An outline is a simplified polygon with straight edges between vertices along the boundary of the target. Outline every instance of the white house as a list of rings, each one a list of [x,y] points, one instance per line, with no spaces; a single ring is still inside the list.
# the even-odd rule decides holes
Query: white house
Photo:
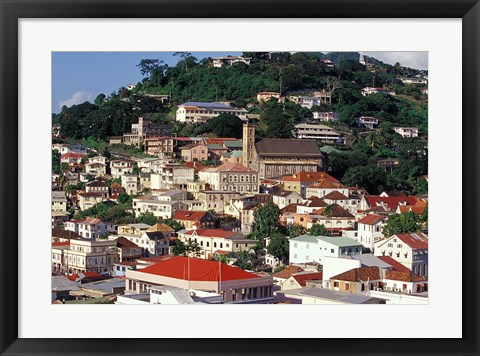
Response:
[[[360,117],[355,119],[355,121],[358,127],[365,127],[371,129],[377,128],[379,123],[379,119],[375,117],[367,116],[362,116]]]
[[[218,116],[221,114],[232,114],[237,116],[242,119],[245,119],[248,112],[246,109],[233,107],[227,103],[217,102],[187,102],[177,106],[176,117],[176,121],[181,122],[194,123],[201,122],[205,122],[210,119]]]
[[[140,190],[139,177],[136,175],[125,174],[121,176],[121,184],[123,188],[125,188],[126,193],[130,195],[137,195]]]
[[[60,211],[61,212],[65,212],[67,209],[67,201],[65,193],[65,191],[52,191],[51,210],[52,212],[56,212]]]
[[[375,250],[374,252],[376,256],[389,256],[409,269],[414,273],[420,276],[428,276],[428,236],[422,233],[406,233],[404,234],[397,234],[387,238],[377,241],[374,245]]]
[[[281,191],[278,193],[273,195],[273,203],[275,204],[281,209],[290,204],[298,204],[303,202],[303,199],[301,195],[295,192],[291,191]]]
[[[382,231],[387,221],[387,217],[373,214],[368,214],[363,218],[358,221],[358,241],[364,246],[373,250],[375,242],[376,242],[384,238]]]
[[[318,124],[313,124],[303,123],[295,125],[295,137],[301,139],[313,139],[320,140],[326,143],[333,143],[338,142],[341,138],[341,134],[336,132],[331,128],[327,126]]]
[[[110,162],[110,166],[111,174],[114,179],[119,178],[123,175],[126,174],[131,174],[133,169],[134,164],[135,162],[131,160],[124,159],[120,159],[118,160],[114,160]]]
[[[324,122],[336,122],[340,119],[340,115],[338,112],[334,111],[326,112],[316,111],[314,112],[313,113],[313,119],[315,119]]]
[[[232,56],[228,56],[220,57],[216,57],[212,58],[212,62],[213,66],[219,68],[226,65],[232,65],[238,63],[243,63],[246,65],[250,65],[251,58],[249,57],[236,56]]]
[[[373,94],[380,94],[395,95],[395,92],[384,88],[372,87],[366,87],[361,90],[361,94],[364,96],[367,96]]]
[[[322,264],[323,262],[323,258],[327,256],[336,257],[360,254],[362,253],[362,245],[353,239],[342,237],[334,237],[318,236],[303,235],[289,240],[289,259],[290,263],[301,263],[316,262]]]
[[[413,138],[418,137],[419,130],[417,129],[419,128],[411,127],[394,127],[394,131],[399,134],[403,137],[408,138]]]
[[[88,217],[83,220],[72,220],[65,222],[65,230],[73,231],[83,238],[92,239],[96,239],[106,234],[116,232],[116,226],[112,223],[108,222],[104,222],[97,218]]]
[[[146,212],[151,212],[154,216],[159,217],[166,219],[172,218],[175,213],[180,210],[185,210],[188,208],[187,204],[180,201],[164,201],[157,199],[152,199],[151,197],[146,199],[144,198],[137,198],[133,199],[133,209],[137,217]]]

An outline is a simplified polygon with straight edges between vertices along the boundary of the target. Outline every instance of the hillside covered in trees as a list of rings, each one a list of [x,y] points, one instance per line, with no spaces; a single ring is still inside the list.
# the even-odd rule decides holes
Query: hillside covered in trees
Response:
[[[329,155],[329,164],[332,174],[346,184],[365,186],[372,193],[386,189],[398,189],[418,193],[427,189],[418,185],[417,178],[427,173],[428,100],[426,95],[421,93],[422,86],[405,84],[398,78],[426,74],[418,70],[402,67],[399,63],[389,65],[372,58],[368,59],[374,70],[359,63],[359,54],[355,52],[324,53],[278,53],[273,56],[265,52],[246,52],[243,56],[252,58],[250,65],[239,63],[219,68],[212,66],[212,58],[197,59],[191,53],[178,52],[179,62],[174,66],[168,66],[162,60],[146,58],[136,65],[144,78],[133,89],[121,88],[109,94],[99,93],[94,101],[62,108],[61,112],[53,117],[53,123],[60,125],[60,134],[66,140],[73,141],[88,138],[105,143],[110,136],[120,136],[131,129],[131,124],[137,122],[139,116],[147,117],[152,121],[170,124],[172,133],[182,136],[217,135],[227,137],[241,137],[241,122],[234,117],[220,117],[205,124],[182,124],[175,121],[176,105],[189,101],[227,101],[238,107],[245,107],[251,114],[260,114],[260,120],[257,130],[257,139],[268,137],[290,138],[295,124],[312,117],[313,110],[339,111],[341,120],[333,127],[347,137],[347,145],[339,147]],[[283,93],[307,91],[311,89],[323,89],[332,92],[332,104],[308,109],[287,100],[284,104],[272,100],[260,106],[256,99],[257,92],[272,91]],[[375,116],[381,120],[376,134],[360,135],[354,119],[360,116]],[[405,139],[393,131],[394,126],[410,126],[419,128],[421,139]],[[360,90],[365,87],[383,87],[396,92],[396,96],[379,94],[363,96]],[[378,159],[397,158],[400,162],[393,172],[388,172],[377,166]],[[170,104],[163,104],[153,96],[158,94],[170,95]],[[322,59],[331,59],[337,65],[329,67]]]

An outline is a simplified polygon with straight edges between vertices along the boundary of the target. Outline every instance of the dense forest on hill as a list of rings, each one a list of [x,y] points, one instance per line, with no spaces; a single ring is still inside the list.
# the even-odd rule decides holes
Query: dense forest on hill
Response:
[[[312,116],[312,112],[319,109],[340,112],[341,121],[333,127],[348,138],[348,147],[338,147],[342,152],[330,154],[329,163],[334,175],[349,184],[370,184],[374,190],[387,189],[401,189],[418,192],[425,190],[417,184],[416,177],[427,173],[427,142],[421,139],[404,139],[393,131],[393,126],[411,126],[420,128],[420,137],[428,136],[428,99],[421,91],[422,86],[403,84],[399,77],[421,75],[423,71],[402,67],[399,63],[389,65],[372,58],[366,58],[374,67],[373,71],[358,62],[358,52],[306,53],[278,53],[272,56],[264,52],[246,52],[243,56],[252,58],[250,65],[239,63],[219,68],[213,67],[211,58],[198,59],[185,51],[176,54],[180,60],[175,66],[169,66],[159,59],[143,59],[137,66],[144,78],[131,91],[123,87],[109,94],[99,93],[94,102],[64,107],[58,115],[54,115],[53,122],[60,125],[60,133],[66,140],[78,140],[90,137],[98,141],[107,141],[109,136],[120,136],[131,129],[131,124],[137,122],[139,116],[147,116],[152,121],[169,123],[172,127],[172,132],[181,135],[213,135],[236,137],[240,135],[239,122],[232,118],[221,118],[211,123],[194,125],[179,124],[174,121],[176,105],[189,101],[226,101],[260,115],[256,138],[271,137],[292,137],[291,131],[296,123]],[[332,105],[307,109],[288,101],[283,104],[271,101],[259,107],[255,95],[262,91],[290,92],[311,89],[325,89],[332,92]],[[375,116],[381,120],[377,135],[360,136],[354,125],[355,118],[360,116]],[[393,175],[376,166],[376,160],[388,157],[401,159]],[[396,92],[395,96],[380,94],[361,96],[361,89],[368,86],[383,87]],[[171,104],[160,104],[151,94],[170,95]],[[321,59],[331,59],[337,64],[333,67],[327,66]]]

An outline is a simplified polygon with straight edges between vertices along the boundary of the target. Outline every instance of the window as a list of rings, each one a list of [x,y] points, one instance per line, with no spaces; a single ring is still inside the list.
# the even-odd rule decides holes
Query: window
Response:
[[[309,244],[306,244],[306,249],[309,249]]]
[[[334,249],[332,247],[331,252],[332,253],[334,253]]]
[[[345,283],[345,290],[347,290],[347,291],[351,289],[348,287],[350,287],[349,283]]]
[[[339,282],[338,281],[334,281],[334,282],[333,286],[337,288],[339,287]]]
[[[297,254],[294,254],[294,258],[296,259],[297,258]]]
[[[297,247],[297,243],[294,243],[294,247]]]
[[[307,262],[309,259],[309,255],[307,255],[306,258]]]

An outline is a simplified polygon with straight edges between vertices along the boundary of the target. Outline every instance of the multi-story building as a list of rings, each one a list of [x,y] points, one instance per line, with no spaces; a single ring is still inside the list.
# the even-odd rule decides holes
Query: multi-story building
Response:
[[[67,201],[65,193],[65,191],[52,191],[51,196],[51,211],[54,212],[66,212],[67,208]]]
[[[72,220],[65,222],[65,230],[68,230],[77,233],[80,237],[88,239],[96,239],[109,233],[116,232],[116,226],[112,223],[108,222],[104,222],[97,218],[88,217],[83,220]]]
[[[83,193],[78,193],[77,196],[78,206],[80,210],[86,210],[106,200],[108,200],[107,199],[104,194],[95,192],[81,192]]]
[[[232,198],[240,196],[240,192],[228,191],[211,191],[207,190],[198,193],[198,199],[204,202],[204,206],[205,210],[213,210],[218,213],[224,213],[225,202],[227,202]]]
[[[361,94],[364,96],[368,96],[372,94],[379,94],[395,95],[395,92],[388,89],[375,87],[366,87],[361,90]]]
[[[156,199],[146,198],[134,198],[133,201],[133,208],[136,217],[140,216],[142,213],[151,212],[154,216],[159,217],[166,219],[172,218],[175,213],[180,210],[184,210],[188,209],[188,205],[183,202],[179,201],[164,201]]]
[[[339,113],[335,111],[325,112],[316,111],[314,112],[313,113],[313,119],[315,119],[324,122],[336,122],[340,119],[340,115]]]
[[[281,93],[279,92],[259,92],[256,97],[258,103],[266,102],[273,98],[279,100],[280,100],[281,96]]]
[[[104,273],[111,273],[114,263],[119,262],[119,253],[117,247],[117,242],[113,240],[87,240],[71,238],[68,245],[62,245],[69,247],[60,249],[56,246],[52,246],[52,266],[55,270],[67,273],[93,272]],[[60,254],[61,259],[57,258]]]
[[[301,235],[301,236],[289,239],[289,259],[290,263],[302,263],[315,262],[322,264],[324,257],[334,257],[358,255],[362,253],[362,244],[352,239],[343,237],[333,237],[319,236]]]
[[[178,238],[185,243],[196,243],[200,249],[198,255],[193,257],[207,259],[218,258],[220,254],[235,253],[245,250],[248,251],[257,245],[257,240],[248,239],[242,234],[231,231],[226,231],[222,229],[195,229],[191,230],[180,230],[178,233]]]
[[[135,163],[134,161],[126,159],[120,159],[118,160],[114,160],[110,162],[110,166],[111,174],[114,179],[120,178],[122,175],[127,174],[131,174]]]
[[[106,169],[107,165],[106,161],[106,157],[100,156],[94,156],[96,157],[91,157],[85,165],[85,172],[95,177],[99,176],[103,176],[106,175]]]
[[[374,254],[377,256],[389,256],[409,269],[414,273],[420,276],[428,276],[428,236],[419,232],[417,233],[413,233],[397,234],[378,241],[374,245]]]
[[[150,155],[156,156],[162,158],[170,158],[174,157],[175,149],[175,138],[167,136],[151,136],[153,137],[148,137],[144,139],[144,148],[146,153]]]
[[[220,166],[211,168],[209,167],[203,169],[199,171],[199,179],[209,184],[212,190],[217,190],[231,192],[236,192],[248,194],[259,193],[259,186],[258,173],[240,164],[232,163],[227,163]]]
[[[213,291],[221,295],[224,303],[254,303],[262,302],[266,303],[273,300],[272,292],[273,280],[271,276],[260,276],[223,263],[194,258],[176,256],[145,268],[126,271],[126,294],[145,292],[159,286],[171,286],[189,290]]]
[[[325,167],[325,159],[316,141],[307,139],[281,139],[267,138],[255,143],[255,124],[253,120],[249,120],[244,123],[243,130],[243,164],[247,167],[258,172],[258,179],[263,179],[276,178],[301,172],[312,172],[323,171]]]
[[[109,194],[109,188],[107,184],[103,181],[99,180],[94,180],[85,184],[85,191],[88,193],[96,193],[100,194],[105,198],[107,198]]]
[[[195,168],[171,163],[173,164],[163,164],[158,167],[157,173],[152,173],[150,177],[150,185],[151,189],[157,189],[186,188],[188,180],[193,182],[195,174]]]
[[[135,175],[125,174],[121,176],[121,179],[122,187],[125,188],[126,193],[130,195],[134,195],[138,194],[141,189],[140,188],[139,179],[140,181],[139,176]]]
[[[193,229],[194,225],[198,223],[198,227],[203,228],[201,229],[208,228],[213,228],[215,224],[215,218],[210,212],[206,211],[197,211],[181,210],[177,211],[173,217],[173,219],[181,224],[184,228],[188,230]]]
[[[379,123],[379,119],[375,117],[367,116],[362,116],[360,117],[355,119],[355,121],[358,127],[364,127],[369,129],[373,129],[377,128]]]
[[[242,119],[246,119],[247,109],[233,107],[227,103],[217,102],[187,102],[178,106],[176,114],[176,121],[192,123],[201,122],[205,122],[210,119],[218,116],[221,114],[232,114],[237,116]]]
[[[190,162],[198,162],[206,160],[208,160],[208,147],[205,145],[201,143],[195,143],[193,144],[184,146],[180,149],[181,153],[181,157],[183,161]]]
[[[319,140],[325,143],[337,143],[342,142],[341,138],[341,134],[337,133],[333,129],[329,127],[324,125],[303,123],[295,125],[295,136],[300,139],[314,139]]]
[[[138,123],[131,125],[131,133],[124,133],[122,141],[124,144],[131,145],[131,144],[138,145],[142,144],[146,137],[161,135],[169,134],[169,129],[168,125],[164,124],[160,124],[154,123],[140,116]]]
[[[387,218],[386,216],[377,215],[373,214],[368,214],[358,221],[358,241],[367,248],[373,250],[376,242],[384,238],[383,232],[383,227],[385,226]]]

